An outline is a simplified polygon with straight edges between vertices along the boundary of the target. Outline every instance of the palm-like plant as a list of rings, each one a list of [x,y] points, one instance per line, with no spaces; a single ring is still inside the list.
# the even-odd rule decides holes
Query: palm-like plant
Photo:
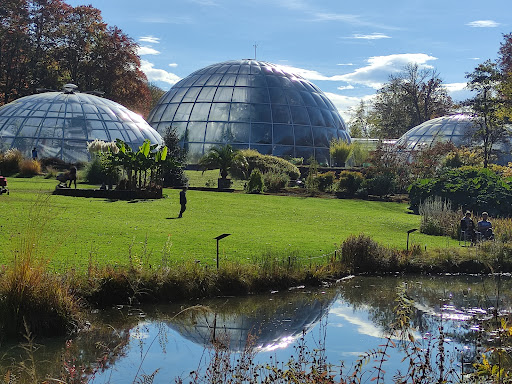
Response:
[[[243,155],[239,150],[233,149],[231,145],[227,144],[224,146],[213,148],[199,160],[199,165],[203,168],[203,172],[209,169],[219,169],[221,178],[226,179],[231,170],[235,168],[240,171],[245,175],[246,170],[248,167],[247,161]]]

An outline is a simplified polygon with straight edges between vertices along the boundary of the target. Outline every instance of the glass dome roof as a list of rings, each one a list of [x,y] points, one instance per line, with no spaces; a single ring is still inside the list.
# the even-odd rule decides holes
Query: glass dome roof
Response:
[[[463,114],[456,114],[432,119],[412,128],[399,138],[396,145],[407,150],[418,150],[425,147],[431,147],[435,142],[444,141],[450,141],[457,146],[469,146],[473,142],[471,138],[476,129],[470,116]]]
[[[476,145],[472,138],[477,128],[472,117],[466,114],[456,114],[432,119],[412,128],[403,135],[396,143],[397,148],[409,151],[419,150],[423,148],[429,148],[437,142],[444,141],[451,141],[456,147]],[[501,143],[493,145],[493,149],[497,155],[497,164],[506,164],[512,160],[510,143]]]
[[[32,148],[37,147],[39,158],[50,157],[57,157],[68,162],[86,161],[90,158],[87,149],[87,142],[96,139],[107,141],[112,141],[118,138],[123,140],[135,150],[148,138],[153,144],[162,144],[162,138],[142,117],[113,101],[94,95],[75,91],[76,86],[68,84],[62,92],[48,92],[24,97],[0,107],[0,150],[6,150],[10,148],[17,148],[26,156],[30,156]]]
[[[236,148],[249,148],[258,150],[261,154],[271,154],[283,157],[302,157],[306,159],[314,155],[319,163],[329,164],[329,143],[332,138],[340,138],[350,142],[350,137],[346,129],[345,124],[334,105],[319,88],[299,75],[290,72],[287,68],[266,62],[248,59],[236,61],[229,61],[208,66],[193,73],[176,84],[163,96],[149,115],[148,122],[162,135],[170,125],[176,129],[182,143],[189,151],[189,161],[195,162],[213,146],[229,143]]]

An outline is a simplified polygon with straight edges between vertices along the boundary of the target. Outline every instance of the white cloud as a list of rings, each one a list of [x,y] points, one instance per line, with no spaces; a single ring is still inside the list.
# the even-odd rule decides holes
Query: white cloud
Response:
[[[150,47],[144,46],[140,46],[138,49],[138,54],[139,56],[146,55],[157,55],[161,52]]]
[[[335,65],[339,66],[353,66],[356,64],[350,63],[340,63]]]
[[[148,36],[143,36],[139,38],[139,41],[151,44],[157,44],[160,42],[160,38],[158,38],[150,35]]]
[[[467,85],[467,83],[448,83],[443,85],[445,89],[449,92],[453,92],[460,91],[465,89]]]
[[[334,76],[334,78],[354,84],[361,84],[378,90],[388,79],[390,75],[401,71],[408,63],[416,63],[421,68],[433,68],[427,62],[438,59],[427,54],[417,53],[415,54],[395,54],[384,56],[378,56],[370,57],[367,61],[369,65],[357,69],[351,73],[339,76]]]
[[[324,92],[325,94],[333,103],[344,120],[345,122],[349,121],[351,116],[350,113],[351,109],[358,106],[361,100],[371,99],[374,96],[372,95],[361,97],[356,97],[346,96],[328,92]]]
[[[470,90],[466,88],[467,84],[468,83],[446,83],[448,84],[443,84],[449,94],[452,98],[453,100],[458,101],[462,101],[472,97],[471,91]]]
[[[391,38],[390,36],[380,33],[374,33],[365,35],[361,34],[353,34],[351,38],[356,39],[373,40],[382,39],[386,39]]]
[[[350,85],[346,85],[348,86],[340,86],[336,89],[341,90],[349,90],[354,89],[354,86]]]
[[[195,3],[201,6],[219,6],[219,5],[216,1],[212,0],[189,0],[193,3]]]
[[[173,85],[178,82],[181,78],[173,73],[165,71],[166,70],[154,68],[154,64],[146,60],[141,60],[141,69],[146,75],[149,81],[153,82],[156,81],[164,82]]]
[[[497,27],[501,24],[497,22],[492,20],[475,20],[477,21],[473,21],[466,24],[467,25],[471,27],[484,28],[492,28]]]
[[[167,65],[170,67],[176,67],[179,65],[176,63],[171,63]]]

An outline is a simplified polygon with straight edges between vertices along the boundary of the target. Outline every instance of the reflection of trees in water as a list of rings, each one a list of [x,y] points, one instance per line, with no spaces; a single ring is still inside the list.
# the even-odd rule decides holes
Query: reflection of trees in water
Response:
[[[77,370],[83,370],[83,375],[88,376],[97,371],[109,370],[119,358],[123,356],[130,341],[130,330],[134,324],[134,319],[127,320],[126,316],[123,316],[124,320],[110,313],[104,318],[95,317],[94,326],[88,330],[84,330],[74,337],[36,340],[32,343],[27,342],[10,345],[1,345],[3,353],[0,353],[0,377],[4,377],[7,371],[17,376],[17,382],[31,382],[35,373],[40,381],[46,378],[65,380],[66,369],[71,370],[74,364]],[[30,359],[34,360],[34,371],[30,372],[32,365]],[[113,323],[107,323],[109,318]]]
[[[210,346],[213,340],[221,340],[226,343],[228,348],[233,351],[242,351],[251,335],[255,339],[254,346],[260,350],[269,350],[287,345],[312,328],[327,314],[336,297],[336,291],[331,289],[324,291],[304,291],[282,294],[213,300],[206,301],[207,309],[199,311],[186,311],[174,318],[168,320],[167,325],[177,331],[184,337],[197,344]]]
[[[428,333],[437,334],[437,330],[442,324],[444,331],[445,337],[468,346],[464,356],[467,360],[477,355],[477,345],[481,340],[482,336],[470,329],[481,317],[490,312],[490,308],[496,307],[509,312],[511,305],[509,293],[512,289],[512,280],[508,277],[452,276],[419,276],[415,277],[357,277],[343,282],[339,289],[340,297],[352,305],[355,309],[364,308],[368,311],[370,319],[386,333],[390,333],[395,320],[395,308],[398,287],[406,283],[406,293],[414,306],[411,318],[411,324],[422,337]]]

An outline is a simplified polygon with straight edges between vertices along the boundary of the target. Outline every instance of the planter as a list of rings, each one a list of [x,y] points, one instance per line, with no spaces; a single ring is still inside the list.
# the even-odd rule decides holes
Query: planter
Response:
[[[227,178],[218,178],[218,189],[229,189],[231,185],[231,179]]]
[[[162,189],[150,190],[111,190],[89,189],[56,188],[53,193],[55,195],[60,195],[77,197],[96,198],[104,198],[114,200],[123,200],[146,199],[157,199],[162,198]]]

